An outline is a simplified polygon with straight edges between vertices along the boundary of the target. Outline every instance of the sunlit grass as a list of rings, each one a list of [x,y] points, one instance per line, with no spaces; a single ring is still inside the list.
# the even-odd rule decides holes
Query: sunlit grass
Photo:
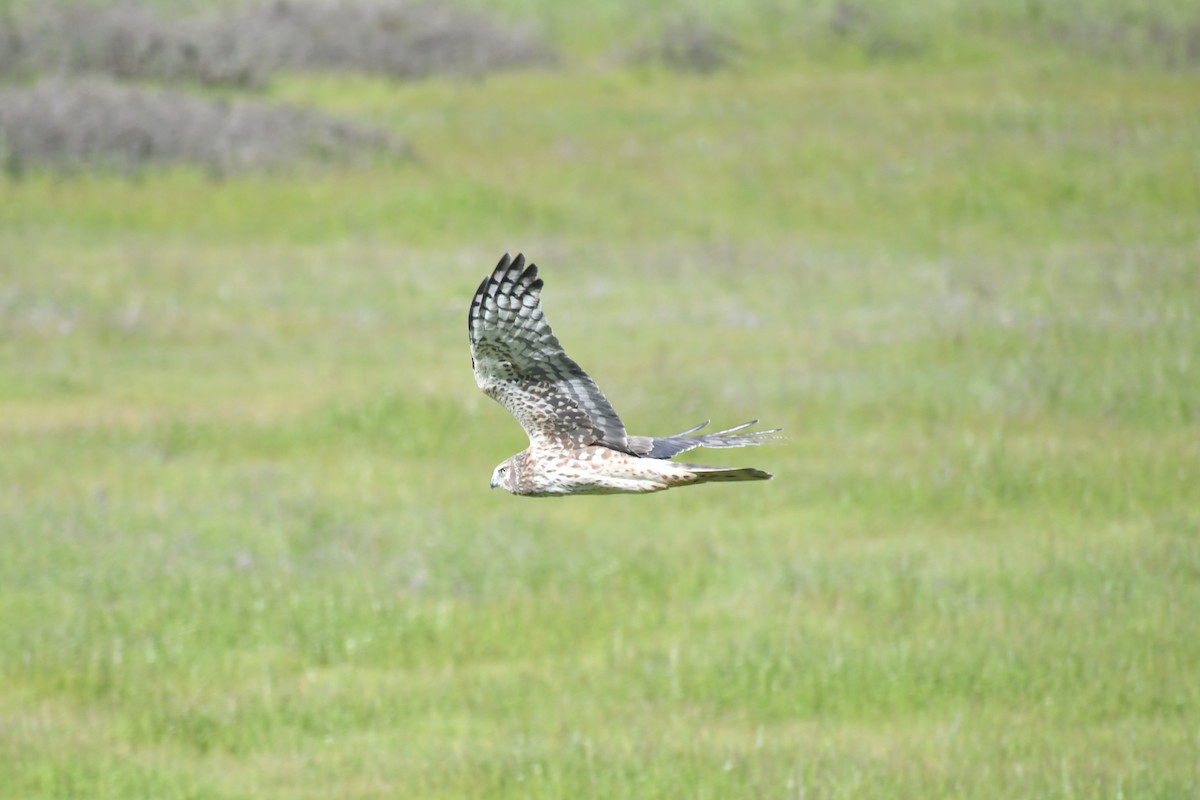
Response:
[[[1013,797],[1182,797],[1197,793],[1200,577],[1200,377],[1197,127],[1190,77],[1116,70],[1057,54],[942,69],[927,63],[757,61],[709,78],[590,65],[471,81],[394,85],[363,78],[291,76],[272,83],[270,95],[384,124],[411,138],[419,160],[364,170],[214,179],[184,171],[129,177],[29,175],[0,185],[0,795],[19,797]],[[487,491],[491,466],[524,445],[515,422],[473,386],[464,325],[469,294],[503,250],[523,250],[543,267],[547,313],[565,346],[597,379],[635,433],[666,433],[700,421],[784,424],[790,440],[774,447],[699,454],[714,463],[753,464],[777,473],[771,484],[698,488],[655,496],[533,501]]]

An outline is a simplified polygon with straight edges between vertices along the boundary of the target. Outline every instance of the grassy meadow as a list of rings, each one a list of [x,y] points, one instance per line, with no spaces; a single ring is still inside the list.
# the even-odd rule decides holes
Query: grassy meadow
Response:
[[[729,67],[704,75],[621,60],[620,6],[509,2],[501,11],[538,18],[562,52],[559,66],[486,76],[399,82],[364,75],[286,74],[271,78],[262,95],[376,124],[411,141],[413,159],[216,178],[188,168],[0,175],[0,797],[25,798],[776,798],[1180,798],[1200,795],[1200,86],[1196,72],[993,27],[939,28],[933,1],[862,35],[821,39],[770,16],[770,4],[723,2],[712,12],[742,43]],[[710,417],[721,427],[756,417],[790,435],[772,447],[688,454],[698,460],[774,471],[772,483],[705,486],[652,495],[533,500],[487,490],[492,466],[526,444],[516,421],[474,387],[464,325],[471,293],[504,251],[522,251],[542,268],[547,318],[636,434],[668,434]]]

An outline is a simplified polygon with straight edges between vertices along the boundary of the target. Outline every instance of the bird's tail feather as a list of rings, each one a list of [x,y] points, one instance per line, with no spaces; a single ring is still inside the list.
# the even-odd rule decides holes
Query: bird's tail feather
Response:
[[[756,468],[738,468],[714,466],[691,464],[680,464],[696,476],[695,483],[700,483],[724,481],[736,481],[769,480],[774,476],[770,473]]]
[[[681,432],[664,437],[630,437],[637,454],[653,458],[666,459],[698,447],[717,448],[743,447],[762,444],[773,439],[783,438],[772,435],[780,432],[780,428],[743,433],[739,432],[758,423],[756,419],[718,432],[698,435],[691,435],[710,424],[707,420],[700,424]]]

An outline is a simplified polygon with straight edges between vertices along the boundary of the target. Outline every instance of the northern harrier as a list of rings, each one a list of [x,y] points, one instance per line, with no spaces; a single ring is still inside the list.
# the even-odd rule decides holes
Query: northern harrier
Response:
[[[767,480],[772,474],[753,468],[732,468],[682,463],[667,460],[678,454],[698,447],[723,448],[757,445],[781,429],[736,433],[756,424],[756,420],[715,433],[691,436],[709,422],[666,437],[631,436],[595,382],[568,356],[553,333],[540,307],[541,280],[533,263],[526,266],[523,254],[511,260],[507,253],[476,291],[470,306],[468,323],[474,373],[478,386],[512,413],[529,437],[531,446],[495,467],[490,487],[500,486],[516,495],[547,496],[654,492],[680,486],[717,481]]]

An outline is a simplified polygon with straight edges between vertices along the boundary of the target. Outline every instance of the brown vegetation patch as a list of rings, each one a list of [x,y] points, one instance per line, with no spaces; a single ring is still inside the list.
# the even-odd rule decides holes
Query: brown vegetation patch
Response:
[[[197,82],[211,85],[259,86],[277,70],[343,70],[410,78],[439,73],[476,75],[496,70],[553,62],[553,52],[532,28],[505,24],[488,15],[429,0],[316,0],[307,3],[284,0],[229,9],[199,17],[169,17],[142,3],[131,0],[113,5],[72,5],[42,8],[28,15],[0,23],[0,74],[99,73],[124,79]]]
[[[299,162],[342,162],[407,153],[405,144],[390,134],[311,110],[252,101],[205,98],[175,91],[122,86],[104,78],[45,80],[34,85],[0,91],[0,154],[10,175],[35,167],[70,169],[94,163],[125,171],[147,165],[179,163],[197,165],[219,174],[252,169],[269,169]]]

